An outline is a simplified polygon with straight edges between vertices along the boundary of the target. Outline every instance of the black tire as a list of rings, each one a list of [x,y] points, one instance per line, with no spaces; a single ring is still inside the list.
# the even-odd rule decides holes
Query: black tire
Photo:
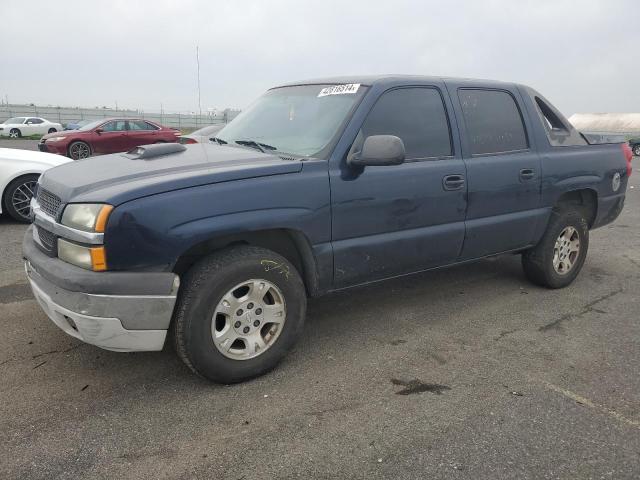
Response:
[[[575,208],[553,210],[547,228],[540,242],[533,248],[523,253],[522,258],[522,264],[526,277],[532,282],[538,285],[553,289],[566,287],[573,282],[579,273],[585,261],[589,243],[589,230],[588,223],[583,212]],[[579,237],[580,247],[572,267],[564,274],[558,273],[553,265],[556,240],[567,227],[572,227],[576,230]]]
[[[633,146],[632,151],[634,155],[640,157],[640,144],[637,144]]]
[[[285,356],[298,339],[302,331],[306,312],[306,290],[298,272],[285,258],[267,249],[249,246],[239,246],[212,254],[198,261],[182,279],[179,297],[174,312],[171,333],[177,354],[192,371],[212,381],[227,384],[240,382],[263,374],[274,368]],[[215,310],[224,295],[240,283],[252,279],[266,280],[277,286],[283,295],[286,306],[286,319],[280,333],[269,347],[256,357],[242,360],[229,358],[221,353],[213,341],[212,322]]]
[[[68,150],[68,156],[74,160],[79,160],[90,157],[92,152],[91,153],[91,148],[86,142],[80,141],[74,141],[69,145]]]
[[[3,194],[2,200],[4,207],[4,211],[10,215],[14,219],[23,223],[30,223],[29,213],[30,209],[28,206],[33,195],[28,192],[33,191],[33,186],[37,181],[40,175],[34,174],[30,174],[15,179],[8,185]],[[15,195],[20,202],[16,208],[13,200]]]
[[[57,132],[57,129],[55,128],[51,128],[48,130],[48,134],[55,133]]]
[[[16,128],[12,128],[10,131],[10,135],[9,136],[13,138],[21,138],[22,136],[22,134],[20,130]]]

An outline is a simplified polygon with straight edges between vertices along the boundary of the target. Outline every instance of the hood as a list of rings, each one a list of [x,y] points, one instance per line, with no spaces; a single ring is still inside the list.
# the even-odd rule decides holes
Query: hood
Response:
[[[53,167],[72,162],[69,158],[54,154],[13,148],[0,148],[0,162],[4,161],[21,162],[40,165],[46,168]]]
[[[142,197],[179,189],[221,182],[264,176],[300,172],[303,163],[293,160],[284,160],[277,156],[261,153],[256,150],[208,144],[187,145],[185,151],[145,159],[137,158],[131,155],[121,154],[98,156],[74,162],[49,170],[40,179],[41,186],[60,197],[63,203],[71,202],[105,202],[116,206],[127,201]]]
[[[49,138],[56,137],[66,137],[70,135],[74,135],[75,136],[83,134],[90,133],[91,132],[86,132],[80,131],[76,129],[77,130],[64,130],[56,132],[42,136],[41,141],[43,141]]]

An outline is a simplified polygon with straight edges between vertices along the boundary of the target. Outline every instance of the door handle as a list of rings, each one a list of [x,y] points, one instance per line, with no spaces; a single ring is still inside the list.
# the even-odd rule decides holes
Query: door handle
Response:
[[[443,186],[444,190],[452,191],[453,190],[458,190],[464,187],[465,183],[464,175],[455,174],[451,174],[453,175],[448,175],[443,178]]]
[[[519,175],[521,180],[529,180],[535,178],[535,171],[530,168],[520,169],[520,173]]]

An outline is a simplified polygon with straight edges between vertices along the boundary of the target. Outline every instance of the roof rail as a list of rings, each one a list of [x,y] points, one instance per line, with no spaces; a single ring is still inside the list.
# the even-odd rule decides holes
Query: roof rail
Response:
[[[148,159],[170,154],[177,153],[184,151],[187,149],[184,145],[176,143],[160,143],[148,145],[139,146],[126,152],[126,155],[136,159]]]

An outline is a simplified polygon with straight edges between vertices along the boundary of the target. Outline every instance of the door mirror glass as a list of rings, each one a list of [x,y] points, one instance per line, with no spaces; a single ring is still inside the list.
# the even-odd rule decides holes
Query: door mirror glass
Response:
[[[101,134],[104,130],[101,128],[96,128],[95,131],[96,134]]]
[[[362,150],[349,159],[349,163],[353,165],[364,166],[381,166],[402,164],[405,159],[405,149],[403,141],[399,137],[392,135],[373,135],[366,138],[363,143]]]

